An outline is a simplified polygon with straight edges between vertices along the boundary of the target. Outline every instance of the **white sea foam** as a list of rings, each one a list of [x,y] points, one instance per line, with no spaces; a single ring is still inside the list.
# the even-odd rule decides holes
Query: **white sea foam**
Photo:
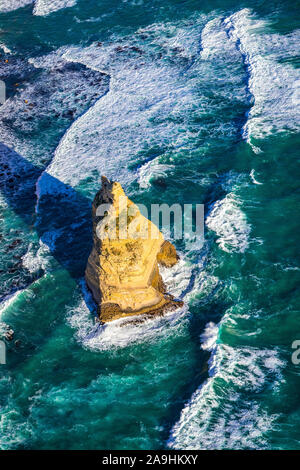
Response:
[[[159,269],[168,292],[176,298],[181,297],[183,293],[187,290],[190,282],[193,267],[191,263],[185,261],[182,255],[179,260],[172,268],[167,268],[162,266],[161,265]]]
[[[75,338],[86,348],[94,350],[103,350],[126,347],[131,344],[149,341],[157,341],[162,338],[165,338],[166,334],[182,334],[186,326],[186,308],[181,308],[162,317],[145,318],[135,317],[129,317],[125,319],[116,320],[103,325],[98,324],[93,322],[90,311],[83,300],[77,306],[69,309],[68,319],[70,326],[76,330]]]
[[[56,133],[68,127],[83,111],[89,102],[92,103],[107,90],[108,80],[101,75],[84,67],[64,61],[59,54],[52,54],[48,56],[29,60],[30,65],[11,60],[8,65],[9,69],[8,73],[23,75],[27,78],[27,73],[32,72],[32,66],[47,70],[41,70],[38,81],[25,81],[25,86],[19,87],[17,93],[3,104],[0,109],[0,129],[1,141],[8,147],[13,149],[20,155],[19,164],[25,159],[36,165],[40,165],[40,159],[49,158],[55,139],[55,126],[57,126]],[[35,133],[40,132],[41,123],[47,123],[47,128],[50,121],[53,128],[42,141],[37,141]]]
[[[9,325],[4,322],[1,322],[0,320],[0,338],[3,338],[6,334],[9,329],[10,329]]]
[[[1,12],[6,12],[13,11],[30,4],[34,3],[34,0],[1,0],[0,11]]]
[[[206,224],[209,229],[214,231],[217,235],[217,242],[222,250],[229,252],[238,252],[243,253],[248,248],[249,242],[249,236],[251,229],[246,217],[240,206],[241,206],[239,199],[234,193],[229,193],[225,198],[216,202],[213,206],[206,220]]]
[[[231,62],[233,61],[240,62],[240,55],[238,51],[229,41],[225,30],[223,26],[221,18],[215,18],[207,23],[203,29],[201,33],[201,51],[200,56],[202,60],[209,60],[213,59],[218,61],[223,60],[224,57]],[[216,80],[218,80],[219,76],[216,76]]]
[[[264,31],[268,28],[268,22],[257,19],[249,9],[243,9],[224,20],[224,26],[231,40],[235,42],[242,55],[249,74],[248,84],[250,93],[253,97],[251,110],[243,130],[243,135],[251,144],[251,137],[261,139],[268,135],[288,130],[293,131],[299,130],[300,116],[300,74],[299,70],[290,65],[278,62],[279,61],[296,55],[296,46],[299,41],[300,29],[288,35],[271,34]],[[253,146],[253,150],[260,151],[257,147]]]
[[[56,11],[76,5],[77,1],[78,0],[35,0],[35,4],[33,12],[34,15],[41,16],[45,16]]]
[[[219,326],[213,322],[209,322],[206,326],[204,331],[201,335],[200,337],[201,341],[201,348],[204,350],[213,351],[216,345],[217,340],[219,332]]]
[[[4,43],[0,43],[0,47],[6,55],[7,54],[12,54],[12,50],[7,47]]]
[[[283,381],[281,372],[285,364],[276,350],[264,349],[249,347],[232,347],[218,342],[218,326],[210,322],[201,336],[202,348],[213,352],[209,361],[209,379],[194,393],[189,402],[182,411],[180,419],[173,429],[168,442],[169,447],[182,450],[191,449],[238,449],[243,448],[260,449],[269,447],[265,435],[272,427],[278,416],[269,414],[256,400],[247,401],[247,393],[261,390],[273,380],[273,389]]]
[[[199,402],[203,400],[203,397],[194,397],[195,401],[190,404],[190,408],[185,410],[187,415],[182,414],[182,419],[186,418],[187,422],[180,421],[181,426],[174,429],[168,445],[172,448],[183,450],[198,450],[239,449],[243,448],[250,449],[268,449],[268,444],[266,438],[264,438],[265,433],[271,430],[278,415],[270,415],[264,410],[262,410],[258,402],[254,400],[246,402],[239,406],[236,404],[240,397],[230,396],[224,405],[221,411],[217,406],[218,397],[215,397],[210,383],[208,383],[204,391],[208,395],[212,396],[204,401],[208,411],[201,410]]]
[[[250,176],[253,183],[257,185],[261,185],[264,184],[256,180],[255,175],[255,171],[253,168],[250,173]]]
[[[167,176],[168,172],[174,168],[174,165],[159,163],[159,158],[146,163],[139,169],[138,174],[138,181],[140,188],[146,189],[151,186],[151,179],[153,178],[157,179],[158,178],[163,178]]]
[[[16,407],[15,402],[11,397],[8,404],[8,405],[1,407],[0,426],[0,446],[1,450],[11,450],[12,448],[16,448],[26,442],[26,438],[30,437],[31,425],[26,421],[24,421],[23,413],[19,411],[18,407]]]
[[[221,18],[219,17],[206,23],[201,33],[201,43],[200,62],[204,62],[205,68],[205,72],[210,78],[210,86],[213,85],[218,95],[223,97],[225,102],[229,100],[233,101],[237,100],[243,103],[247,103],[247,96],[243,81],[244,79],[244,71],[242,66],[240,54],[233,42],[228,40],[228,36],[226,32]]]
[[[165,176],[173,168],[172,151],[178,160],[181,151],[194,151],[197,135],[205,129],[212,135],[223,135],[227,138],[236,135],[236,125],[232,120],[222,121],[218,119],[208,125],[199,119],[195,125],[195,114],[200,115],[215,106],[220,111],[220,99],[213,104],[211,98],[198,90],[207,87],[215,73],[215,57],[205,61],[199,59],[199,41],[204,17],[184,27],[172,25],[154,25],[139,31],[133,36],[117,42],[101,45],[97,43],[87,48],[75,47],[65,48],[56,52],[62,59],[81,63],[92,69],[107,73],[110,77],[110,88],[108,93],[75,122],[64,136],[55,152],[55,156],[47,172],[61,181],[74,187],[88,176],[95,179],[95,187],[99,184],[97,175],[104,174],[113,179],[117,179],[126,186],[137,177],[142,188],[149,187],[151,179],[157,175]],[[220,86],[216,92],[229,98],[234,95],[236,99],[245,100],[245,93],[242,81],[242,71],[240,62],[236,66],[236,59],[231,59],[229,66],[227,55],[223,52],[222,59],[223,68],[218,64]],[[141,167],[138,174],[127,169],[128,162],[136,161],[142,153],[155,147],[163,150],[161,156]],[[226,35],[223,29],[221,51],[226,40],[226,47],[234,56],[238,55],[234,44],[226,39]],[[42,193],[47,191],[45,182],[41,179],[40,184]],[[168,152],[168,159],[164,158],[164,152]],[[235,73],[237,67],[240,74]]]
[[[13,11],[30,4],[34,4],[33,14],[39,16],[45,16],[53,12],[76,5],[77,0],[2,0],[0,7],[0,12],[6,12]]]
[[[63,56],[63,52],[67,50],[67,47],[63,47],[56,51],[43,56],[33,57],[28,59],[29,64],[31,64],[36,68],[46,69],[51,70],[64,66],[66,62],[62,57]]]
[[[186,305],[193,302],[194,297],[205,299],[205,297],[207,300],[217,287],[219,283],[219,279],[208,272],[206,268],[208,251],[208,247],[206,243],[201,249],[201,251],[195,253],[191,260],[189,260],[189,252],[183,253],[178,252],[180,259],[173,267],[169,268],[160,266],[159,269],[168,292],[172,294],[176,298],[183,299]]]
[[[32,273],[36,272],[40,269],[46,270],[50,266],[51,256],[49,247],[40,240],[39,243],[39,248],[35,251],[32,245],[30,245],[26,254],[22,258],[23,266],[27,269]]]
[[[110,82],[110,91],[90,109],[87,113],[77,120],[65,135],[57,149],[52,163],[46,171],[70,186],[75,186],[90,173],[104,174],[113,179],[117,179],[128,184],[135,178],[134,173],[129,173],[126,165],[129,159],[134,157],[145,145],[161,144],[171,139],[179,141],[183,136],[177,132],[179,127],[159,117],[172,111],[175,99],[180,102],[180,97],[186,93],[178,87],[176,70],[172,77],[167,67],[151,65],[145,65],[137,70],[129,64],[121,64],[121,70],[115,70]],[[91,50],[87,56],[85,51],[79,50],[77,55],[69,53],[68,57],[73,56],[75,60],[83,61],[103,71],[103,66],[99,63],[101,59],[105,62],[100,50],[93,51],[97,59],[90,64]],[[150,119],[158,121],[156,125],[150,123]],[[174,91],[170,97],[170,89]],[[76,166],[72,163],[76,160]]]

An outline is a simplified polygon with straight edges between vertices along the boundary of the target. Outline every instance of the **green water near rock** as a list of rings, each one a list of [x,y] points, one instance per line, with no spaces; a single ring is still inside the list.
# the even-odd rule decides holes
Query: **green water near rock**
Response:
[[[0,109],[1,298],[0,313],[0,335],[8,324],[15,332],[14,342],[7,342],[7,365],[0,365],[0,449],[300,449],[299,366],[292,363],[292,343],[300,337],[299,311],[298,192],[299,156],[299,90],[297,8],[294,2],[226,1],[108,2],[79,0],[72,5],[50,13],[49,2],[39,0],[22,8],[0,13],[0,79],[6,82],[8,99]],[[122,183],[131,199],[149,206],[153,203],[192,203],[205,205],[205,246],[192,248],[182,240],[174,240],[181,259],[176,267],[162,272],[169,291],[186,302],[184,308],[167,316],[136,324],[111,323],[102,328],[95,323],[95,307],[82,279],[91,244],[91,201],[99,187],[101,173]]]

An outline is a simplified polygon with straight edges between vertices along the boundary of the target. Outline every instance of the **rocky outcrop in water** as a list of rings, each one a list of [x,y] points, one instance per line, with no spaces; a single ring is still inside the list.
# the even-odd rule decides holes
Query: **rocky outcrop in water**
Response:
[[[95,197],[92,208],[93,224],[93,248],[88,260],[85,277],[88,286],[99,307],[99,317],[102,322],[106,322],[125,317],[144,314],[149,315],[162,314],[183,305],[181,301],[175,300],[172,295],[167,293],[159,271],[159,264],[170,267],[176,263],[178,259],[175,247],[169,242],[165,240],[162,234],[154,224],[142,215],[139,209],[131,200],[127,198],[120,184],[116,182],[111,182],[106,178],[102,176],[102,187]]]

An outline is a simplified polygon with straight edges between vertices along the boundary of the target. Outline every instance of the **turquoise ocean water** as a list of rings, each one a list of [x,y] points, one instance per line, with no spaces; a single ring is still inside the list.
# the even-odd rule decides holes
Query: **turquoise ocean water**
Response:
[[[300,368],[292,362],[292,342],[300,340],[298,219],[299,207],[299,5],[296,1],[158,0],[2,0],[0,8],[0,79],[6,82],[8,99],[0,108],[0,285],[0,336],[4,335],[8,324],[15,332],[14,342],[7,342],[7,365],[0,365],[0,449],[300,449]],[[102,175],[119,180],[135,203],[205,203],[205,242],[203,248],[192,249],[182,241],[174,241],[182,258],[176,267],[162,273],[169,291],[186,302],[184,308],[166,316],[135,324],[112,323],[101,328],[94,323],[95,307],[84,285],[84,269],[91,246],[90,206]]]

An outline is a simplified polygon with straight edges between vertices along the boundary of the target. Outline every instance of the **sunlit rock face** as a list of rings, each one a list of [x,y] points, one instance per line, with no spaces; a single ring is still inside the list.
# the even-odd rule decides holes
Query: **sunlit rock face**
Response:
[[[162,314],[167,311],[173,310],[182,305],[182,301],[176,301],[171,295],[166,293],[165,287],[159,272],[159,264],[170,268],[177,262],[178,258],[175,247],[169,242],[165,240],[162,234],[154,224],[142,215],[139,209],[125,194],[120,184],[116,182],[110,182],[106,177],[102,177],[102,187],[95,197],[92,208],[93,224],[93,248],[88,260],[85,277],[88,286],[99,307],[99,317],[102,322],[106,322],[133,315],[147,315]]]

